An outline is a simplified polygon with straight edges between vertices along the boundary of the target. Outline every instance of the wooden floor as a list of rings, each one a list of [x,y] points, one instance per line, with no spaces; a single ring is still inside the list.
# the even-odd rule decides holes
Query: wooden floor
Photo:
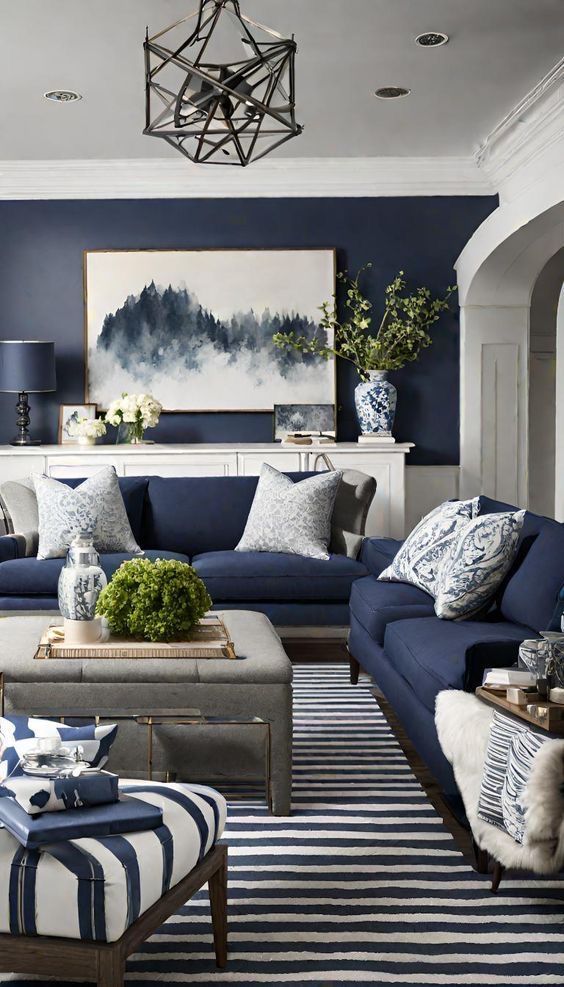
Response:
[[[443,797],[440,789],[433,776],[418,754],[391,706],[374,684],[373,691],[375,699],[393,730],[394,734],[406,756],[411,768],[426,792],[430,800],[451,833],[468,863],[473,866],[474,858],[470,832],[460,823]],[[325,662],[348,664],[348,654],[344,642],[301,639],[283,642],[285,649],[293,664]]]

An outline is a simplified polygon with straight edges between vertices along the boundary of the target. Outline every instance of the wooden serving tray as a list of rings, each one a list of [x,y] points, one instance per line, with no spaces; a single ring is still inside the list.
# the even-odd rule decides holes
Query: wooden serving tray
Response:
[[[503,710],[511,715],[547,732],[564,736],[564,705],[557,704],[539,696],[536,692],[527,693],[528,706],[519,706],[508,701],[506,694],[506,689],[500,690],[482,687],[477,687],[476,696],[489,705]]]
[[[191,632],[187,640],[176,642],[152,642],[141,640],[134,640],[110,636],[107,640],[86,644],[65,645],[58,628],[50,626],[45,629],[34,657],[39,660],[56,659],[184,659],[188,658],[213,659],[223,658],[236,659],[234,647],[223,620],[219,616],[203,617],[203,619]]]

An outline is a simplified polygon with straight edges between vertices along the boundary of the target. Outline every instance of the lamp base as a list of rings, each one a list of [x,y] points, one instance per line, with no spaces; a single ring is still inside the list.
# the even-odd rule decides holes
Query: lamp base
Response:
[[[24,447],[41,445],[41,441],[36,439],[32,439],[29,434],[30,416],[30,411],[27,392],[23,391],[18,394],[18,401],[16,405],[17,417],[16,423],[18,427],[19,431],[18,435],[11,441],[10,445]]]
[[[40,440],[32,439],[28,436],[22,437],[18,436],[17,438],[13,439],[10,443],[11,446],[27,447],[30,446],[38,446],[42,444]]]

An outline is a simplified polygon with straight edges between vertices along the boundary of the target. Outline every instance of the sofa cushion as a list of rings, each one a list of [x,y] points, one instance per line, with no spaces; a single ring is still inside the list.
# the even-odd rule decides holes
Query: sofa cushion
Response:
[[[218,551],[197,555],[191,562],[204,582],[214,602],[275,600],[280,601],[310,600],[347,602],[354,580],[366,575],[368,570],[359,562],[341,555],[332,555],[326,560],[314,559],[285,553]]]
[[[525,623],[540,632],[549,628],[560,591],[564,583],[564,525],[558,524],[550,525],[546,524],[542,529],[531,546],[526,556],[512,576],[506,586],[500,602],[501,613],[506,620]]]
[[[504,621],[476,621],[450,622],[434,616],[421,619],[408,619],[388,624],[384,639],[384,648],[391,663],[410,685],[421,701],[432,712],[437,693],[445,688],[468,689],[480,684],[484,667],[512,664],[517,660],[518,643],[536,634],[528,627]]]
[[[371,575],[355,582],[352,587],[350,603],[350,610],[374,640],[379,644],[383,644],[386,627],[389,622],[411,618],[432,616],[434,612],[434,601],[430,595],[408,583],[391,582],[382,582]]]
[[[0,568],[0,595],[11,596],[57,596],[58,580],[61,569],[65,563],[65,559],[54,559],[40,560],[33,558],[24,558],[1,563]],[[100,563],[109,580],[122,562],[140,556],[124,553],[111,553],[100,555]],[[180,553],[160,551],[146,551],[144,556],[153,560],[157,558],[174,559],[184,562],[190,562],[188,557]]]

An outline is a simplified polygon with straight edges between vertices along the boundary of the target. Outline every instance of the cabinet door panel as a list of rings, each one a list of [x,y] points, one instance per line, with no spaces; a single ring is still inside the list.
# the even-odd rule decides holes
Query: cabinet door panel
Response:
[[[124,472],[126,476],[137,476],[142,475],[168,477],[188,477],[225,476],[237,475],[237,464],[236,455],[219,455],[206,456],[197,455],[192,457],[188,456],[166,457],[161,458],[157,456],[143,457],[137,456],[128,458],[124,464]]]
[[[104,467],[109,465],[115,467],[118,475],[123,475],[122,464],[116,459],[107,458],[98,456],[94,457],[71,457],[67,458],[60,457],[48,458],[46,470],[47,475],[56,479],[71,478],[90,477]]]
[[[260,474],[263,463],[267,463],[282,472],[296,472],[300,471],[304,468],[302,464],[302,454],[298,451],[289,450],[287,451],[261,454],[257,453],[240,453],[238,457],[240,475],[255,476]]]

